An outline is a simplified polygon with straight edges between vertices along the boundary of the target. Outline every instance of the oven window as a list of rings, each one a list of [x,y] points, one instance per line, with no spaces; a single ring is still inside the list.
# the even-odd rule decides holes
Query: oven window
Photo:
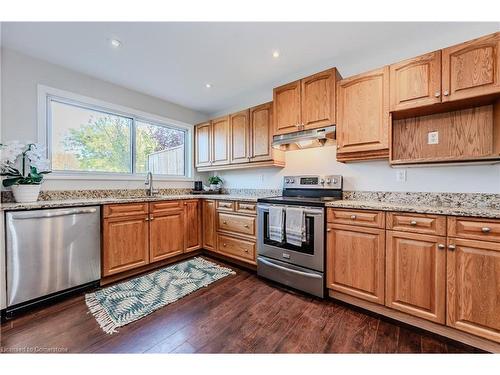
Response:
[[[290,244],[286,242],[286,230],[283,238],[285,238],[283,242],[272,241],[269,237],[269,227],[268,222],[269,216],[269,212],[264,211],[263,213],[264,229],[264,243],[270,245],[297,252],[313,255],[314,253],[314,217],[306,215],[305,225],[306,229],[306,240],[302,242],[302,246],[298,246]]]

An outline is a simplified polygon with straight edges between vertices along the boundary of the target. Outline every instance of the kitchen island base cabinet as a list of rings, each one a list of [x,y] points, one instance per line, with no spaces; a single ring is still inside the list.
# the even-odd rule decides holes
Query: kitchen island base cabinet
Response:
[[[500,243],[450,238],[447,253],[447,324],[457,329],[500,343]]]
[[[384,255],[385,243],[385,230],[351,225],[328,224],[327,233],[327,288],[380,304],[384,304],[384,297],[385,259]]]
[[[386,305],[400,311],[439,323],[445,324],[445,309],[446,301],[445,297],[446,287],[445,279],[446,269],[446,241],[445,237],[391,231],[387,231],[386,254]]]

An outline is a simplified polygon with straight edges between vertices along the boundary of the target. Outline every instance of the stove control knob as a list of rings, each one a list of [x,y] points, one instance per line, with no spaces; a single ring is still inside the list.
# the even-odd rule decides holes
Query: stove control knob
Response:
[[[323,185],[325,184],[325,180],[324,179],[320,179],[319,182],[322,186]]]
[[[326,179],[326,184],[331,184],[332,182],[333,181],[329,178]]]
[[[289,181],[292,185],[295,181],[292,177]]]

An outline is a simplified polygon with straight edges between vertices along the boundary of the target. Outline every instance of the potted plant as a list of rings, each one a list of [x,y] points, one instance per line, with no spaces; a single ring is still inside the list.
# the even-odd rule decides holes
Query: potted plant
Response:
[[[0,160],[1,164],[0,175],[6,177],[3,181],[3,187],[11,187],[16,202],[32,202],[37,201],[40,191],[42,181],[45,174],[50,173],[49,166],[49,162],[45,157],[45,149],[41,145],[33,143],[26,144],[16,141],[0,144],[1,157]]]
[[[219,176],[210,176],[208,180],[210,185],[210,189],[215,191],[220,189],[221,185],[223,181]]]

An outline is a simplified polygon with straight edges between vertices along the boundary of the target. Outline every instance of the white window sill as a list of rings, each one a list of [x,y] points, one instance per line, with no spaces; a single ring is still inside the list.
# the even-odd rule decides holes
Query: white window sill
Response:
[[[121,174],[111,175],[107,174],[81,173],[63,173],[53,172],[44,176],[44,179],[49,180],[95,180],[118,181],[144,181],[146,178],[146,174],[142,175],[138,174],[134,175],[126,174]],[[194,177],[181,177],[158,175],[153,175],[153,181],[183,181],[190,182],[194,181]]]

